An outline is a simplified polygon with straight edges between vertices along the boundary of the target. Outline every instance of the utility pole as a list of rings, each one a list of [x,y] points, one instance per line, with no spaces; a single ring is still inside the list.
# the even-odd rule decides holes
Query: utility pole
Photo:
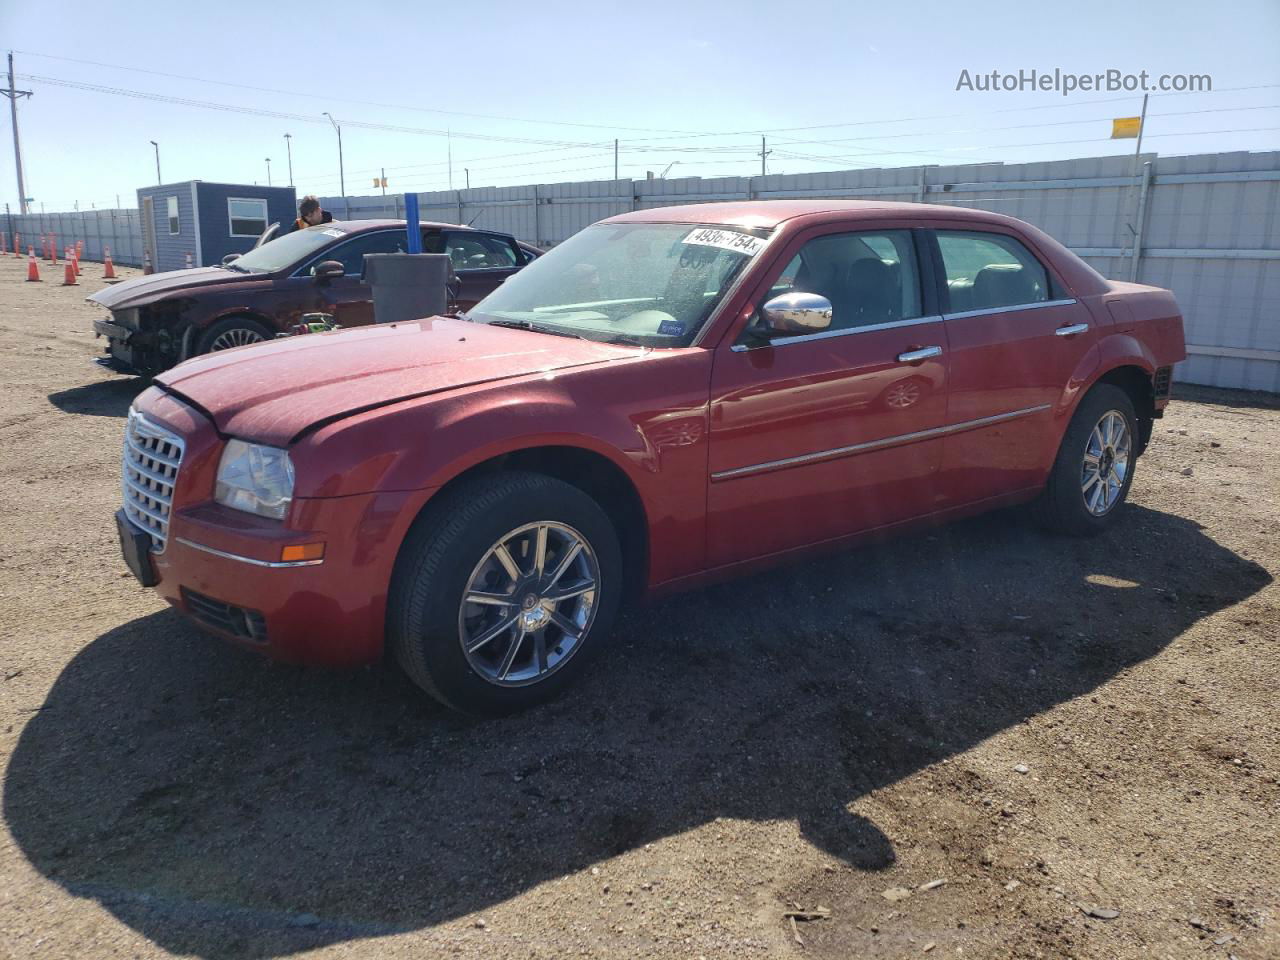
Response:
[[[294,187],[291,154],[291,134],[287,133],[283,135],[286,143],[288,162],[289,185]]]
[[[267,185],[272,187],[271,172],[270,164],[272,160],[268,157],[265,159],[267,171]]]
[[[160,185],[163,183],[161,176],[160,160],[158,143],[155,140],[149,141],[155,149],[155,155],[157,175],[157,184]]]
[[[341,128],[339,124],[328,111],[323,113],[329,119],[337,134],[339,151],[340,171],[340,186],[342,195],[345,201],[346,194],[345,189],[345,178],[343,160],[342,141]]]
[[[760,153],[761,161],[761,177],[766,176],[766,158],[772,151],[766,150],[766,137],[762,135],[761,142],[762,144]]]
[[[380,181],[382,196],[385,197],[386,193],[386,186],[385,167],[381,167],[381,172]]]
[[[451,144],[451,130],[447,130],[447,153],[448,175],[448,189],[453,190],[452,173]]]
[[[29,210],[24,181],[16,105],[18,98],[32,96],[32,91],[20,91],[15,88],[13,56],[11,51],[8,55],[8,88],[2,92],[10,99],[16,174],[19,197],[20,214],[27,214]]]
[[[614,180],[618,180],[619,170],[619,143],[618,139],[615,139],[614,144]]]
[[[464,168],[464,170],[466,181],[466,189],[470,190],[469,173],[469,168]]]

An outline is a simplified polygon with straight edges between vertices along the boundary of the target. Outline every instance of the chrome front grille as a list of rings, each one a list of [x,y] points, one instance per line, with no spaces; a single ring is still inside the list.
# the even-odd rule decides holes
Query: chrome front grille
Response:
[[[125,513],[131,522],[151,536],[152,552],[159,553],[166,547],[173,493],[184,449],[183,439],[149,421],[131,408],[126,428],[123,456],[123,496]]]

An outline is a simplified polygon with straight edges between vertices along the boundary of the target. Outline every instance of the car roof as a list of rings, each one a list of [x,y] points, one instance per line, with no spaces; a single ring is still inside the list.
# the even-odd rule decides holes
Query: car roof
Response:
[[[326,227],[338,226],[350,233],[370,229],[395,227],[404,229],[408,222],[404,219],[364,219],[342,220],[336,219],[328,223],[314,225],[311,229]],[[450,223],[420,220],[420,226],[430,228],[445,228],[457,230],[468,230],[475,231],[476,228],[466,225]],[[501,233],[503,231],[485,231]]]
[[[842,199],[820,199],[795,199],[727,201],[687,204],[634,211],[609,218],[604,223],[648,222],[721,224],[772,229],[786,221],[800,217],[812,218],[817,222],[846,220],[852,217],[872,219],[935,219],[939,217],[972,221],[978,223],[1016,224],[1012,218],[984,211],[938,204]]]

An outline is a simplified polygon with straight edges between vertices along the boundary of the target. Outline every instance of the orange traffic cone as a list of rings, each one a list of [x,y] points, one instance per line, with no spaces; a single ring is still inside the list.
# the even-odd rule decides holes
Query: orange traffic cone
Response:
[[[0,231],[0,255],[4,255],[8,253],[7,246],[7,233]]]
[[[149,251],[144,252],[144,256],[143,275],[151,275],[154,271]]]
[[[79,263],[80,254],[77,246],[73,246],[70,250],[70,258],[74,266],[75,273],[77,276],[81,273],[80,262]]]
[[[109,247],[104,247],[104,272],[103,279],[115,279],[116,275],[114,271]]]
[[[39,274],[38,267],[34,252],[34,247],[29,247],[29,257],[27,282],[41,282]]]
[[[49,246],[52,264],[57,265],[58,263],[58,254],[57,249],[56,236],[52,236]]]
[[[74,262],[69,259],[66,262],[63,285],[78,285],[75,272]]]
[[[76,251],[76,256],[77,262],[83,255],[83,240],[77,240],[75,245]]]
[[[21,237],[20,233],[15,232],[14,237],[14,257],[18,259],[21,255]]]
[[[193,266],[193,256],[189,251],[185,256],[185,265],[187,269],[191,269]]]

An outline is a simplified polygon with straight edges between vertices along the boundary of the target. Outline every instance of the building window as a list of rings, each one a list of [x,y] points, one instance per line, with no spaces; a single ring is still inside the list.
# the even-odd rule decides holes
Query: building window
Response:
[[[180,233],[180,225],[178,199],[175,195],[167,198],[167,213],[169,225],[169,234],[176,235]]]
[[[233,237],[259,237],[267,228],[267,201],[263,199],[250,199],[232,198],[228,200],[229,234]]]

